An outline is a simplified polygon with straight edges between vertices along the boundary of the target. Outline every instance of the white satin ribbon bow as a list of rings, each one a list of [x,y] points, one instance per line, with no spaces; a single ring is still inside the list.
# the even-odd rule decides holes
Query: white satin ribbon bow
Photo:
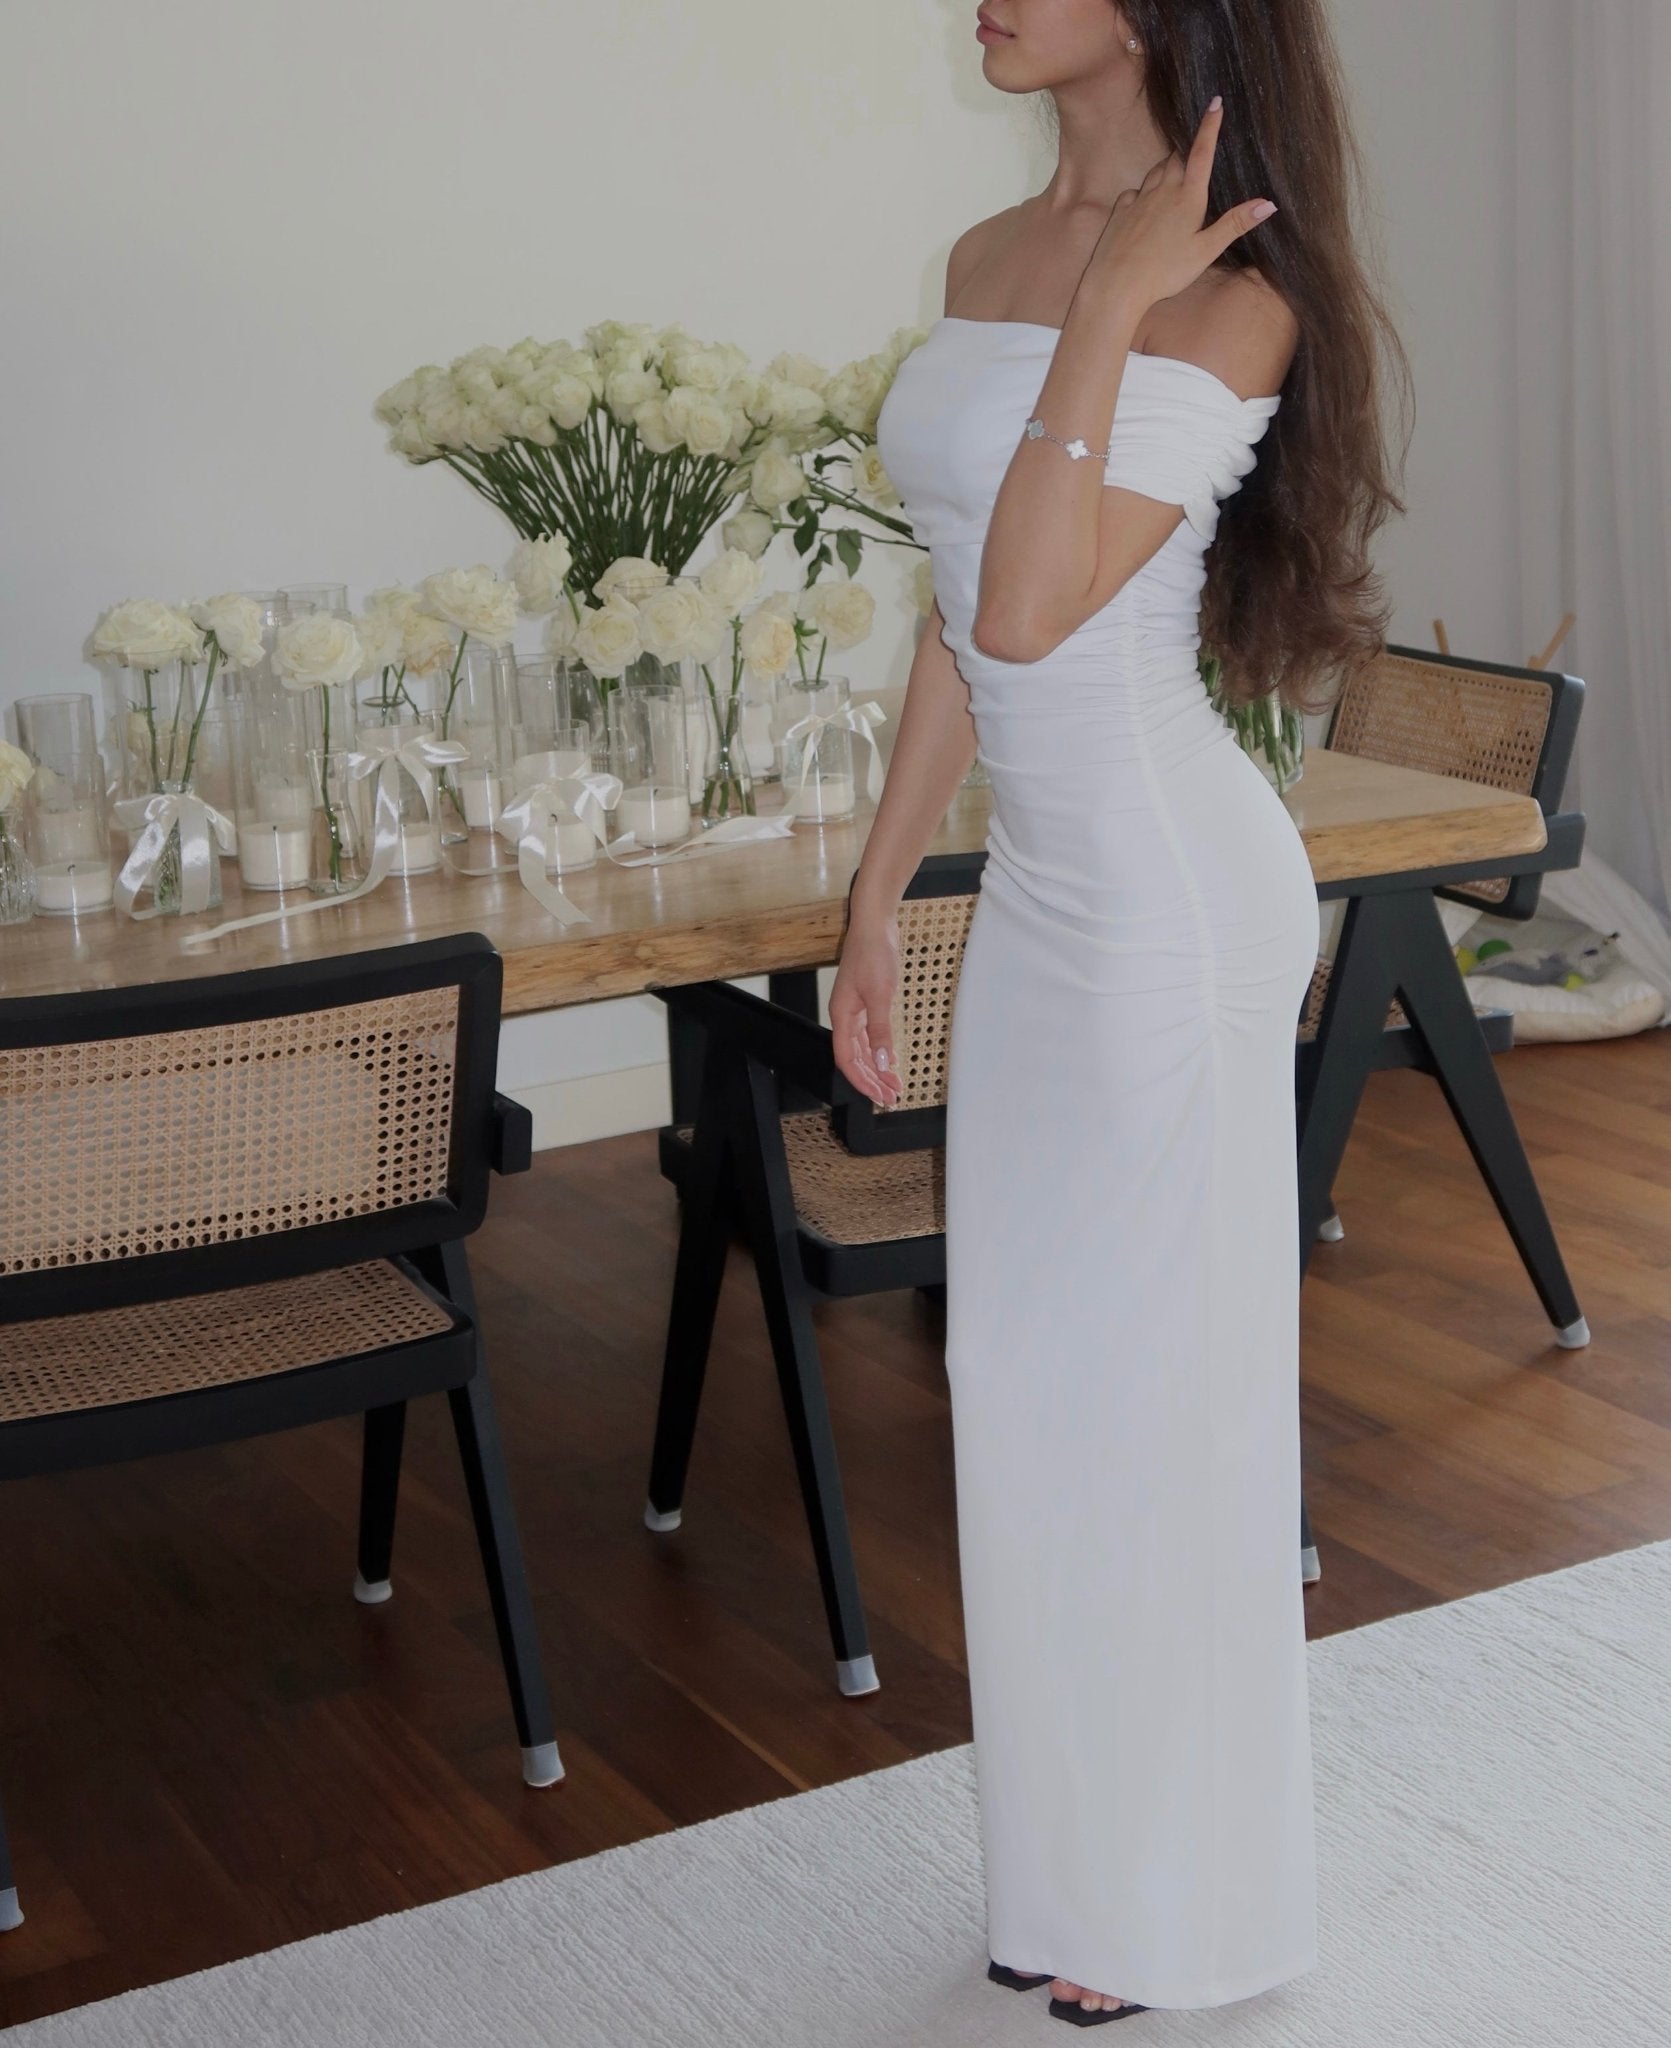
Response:
[[[624,786],[620,778],[604,772],[588,772],[539,782],[526,789],[500,811],[499,828],[506,836],[516,833],[519,877],[530,895],[564,925],[593,921],[548,878],[547,870],[554,856],[558,823],[574,818],[588,825],[599,845],[607,845],[606,813],[616,806]]]
[[[341,760],[348,789],[372,777],[373,821],[372,853],[365,879],[350,890],[224,922],[212,928],[182,934],[183,944],[205,944],[233,932],[345,905],[364,896],[379,886],[391,871],[401,843],[399,772],[403,766],[417,784],[430,825],[436,825],[436,770],[469,761],[469,749],[461,743],[420,736],[397,748],[343,754]]]
[[[138,921],[163,914],[157,902],[143,910],[133,908],[139,895],[149,883],[155,893],[158,870],[171,834],[179,828],[180,913],[193,914],[209,907],[213,872],[209,863],[219,860],[220,850],[234,851],[237,836],[233,822],[195,793],[184,791],[118,800],[114,808],[117,821],[126,829],[140,833],[115,881],[115,898],[120,909]]]
[[[784,747],[804,736],[805,741],[796,788],[797,802],[816,754],[818,736],[828,727],[838,727],[850,730],[864,740],[870,748],[866,778],[867,797],[874,803],[879,797],[883,780],[883,766],[872,726],[886,721],[886,714],[878,700],[873,698],[859,703],[848,702],[833,712],[807,714],[787,728],[781,736]]]

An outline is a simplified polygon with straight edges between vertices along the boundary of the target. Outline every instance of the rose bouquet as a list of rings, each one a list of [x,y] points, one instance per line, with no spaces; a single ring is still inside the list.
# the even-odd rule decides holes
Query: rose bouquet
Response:
[[[836,553],[852,574],[866,538],[917,545],[874,451],[874,422],[899,363],[923,337],[922,329],[899,329],[886,348],[831,373],[802,355],[779,355],[757,375],[740,349],[691,337],[682,327],[606,321],[585,330],[582,345],[522,340],[509,349],[479,347],[445,367],[425,365],[382,394],[374,407],[394,450],[414,465],[444,462],[501,510],[524,540],[566,536],[582,589],[593,589],[611,563],[623,557],[650,559],[678,576],[714,526],[726,521],[725,544],[757,558],[777,531],[789,531],[812,575]]]

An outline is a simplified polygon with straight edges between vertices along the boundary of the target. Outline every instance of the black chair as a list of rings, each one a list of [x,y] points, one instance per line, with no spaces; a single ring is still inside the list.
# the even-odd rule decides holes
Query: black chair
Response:
[[[494,1092],[502,962],[484,938],[473,934],[339,958],[135,988],[0,1003],[0,1122],[6,1162],[6,1214],[0,1229],[0,1478],[25,1476],[229,1441],[354,1413],[365,1415],[356,1597],[369,1604],[387,1599],[406,1404],[419,1394],[448,1394],[528,1784],[549,1786],[562,1776],[463,1241],[483,1221],[489,1171],[523,1171],[531,1148],[527,1113]],[[10,1859],[0,1824],[0,1929],[21,1920]]]
[[[1350,882],[1326,885],[1319,894],[1349,898],[1333,959],[1319,956],[1297,1035],[1297,1088],[1302,1105],[1314,1104],[1321,1027],[1332,1000],[1338,1006],[1335,967],[1351,956],[1384,984],[1367,998],[1380,1001],[1384,1022],[1362,1072],[1403,1066],[1437,1078],[1477,1163],[1557,1326],[1557,1342],[1570,1347],[1588,1342],[1588,1327],[1551,1272],[1558,1261],[1528,1165],[1486,1054],[1508,1050],[1513,1044],[1513,1013],[1501,1009],[1475,1010],[1434,944],[1438,932],[1447,959],[1454,958],[1430,899],[1437,896],[1522,922],[1536,914],[1545,871],[1577,865],[1583,841],[1583,816],[1559,810],[1583,701],[1583,681],[1560,672],[1479,661],[1395,645],[1353,677],[1333,708],[1324,744],[1329,749],[1532,795],[1545,813],[1549,844],[1507,872],[1430,879],[1418,897],[1423,877],[1398,877],[1399,889],[1358,895]],[[1306,1237],[1338,1242],[1343,1230],[1332,1201]],[[1359,1097],[1327,1104],[1342,1145]],[[1403,996],[1413,993],[1422,1022],[1413,1022]]]

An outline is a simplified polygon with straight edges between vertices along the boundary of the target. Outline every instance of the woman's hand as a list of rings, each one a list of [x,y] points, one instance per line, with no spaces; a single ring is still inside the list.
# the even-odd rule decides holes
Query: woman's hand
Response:
[[[1204,116],[1186,162],[1173,152],[1150,169],[1140,188],[1120,193],[1086,268],[1085,280],[1114,290],[1129,309],[1139,313],[1187,288],[1237,239],[1277,210],[1273,201],[1257,198],[1230,208],[1209,225],[1205,224],[1210,182],[1223,110],[1215,100]]]
[[[849,1082],[881,1107],[891,1105],[902,1093],[891,1029],[891,1005],[898,978],[898,936],[896,920],[869,918],[849,922],[828,1004],[836,1066]]]

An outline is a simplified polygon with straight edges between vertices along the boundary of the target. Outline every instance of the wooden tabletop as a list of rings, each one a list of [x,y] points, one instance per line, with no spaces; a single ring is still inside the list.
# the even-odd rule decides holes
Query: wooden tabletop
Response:
[[[51,916],[0,931],[0,993],[19,997],[201,976],[466,931],[485,933],[505,960],[504,1013],[528,1013],[676,984],[829,963],[838,956],[848,885],[874,813],[864,802],[851,823],[823,828],[798,826],[790,837],[743,844],[660,866],[621,868],[603,860],[565,882],[566,893],[593,921],[563,928],[533,901],[514,876],[390,878],[365,899],[191,948],[182,944],[183,932],[277,906],[272,894],[241,891],[235,862],[222,862],[223,906],[199,917],[132,921],[107,911],[79,921]],[[1303,776],[1283,799],[1296,820],[1319,883],[1538,850],[1546,843],[1542,813],[1534,798],[1313,747],[1307,751]],[[990,796],[985,788],[960,789],[929,851],[968,851],[984,845]]]

